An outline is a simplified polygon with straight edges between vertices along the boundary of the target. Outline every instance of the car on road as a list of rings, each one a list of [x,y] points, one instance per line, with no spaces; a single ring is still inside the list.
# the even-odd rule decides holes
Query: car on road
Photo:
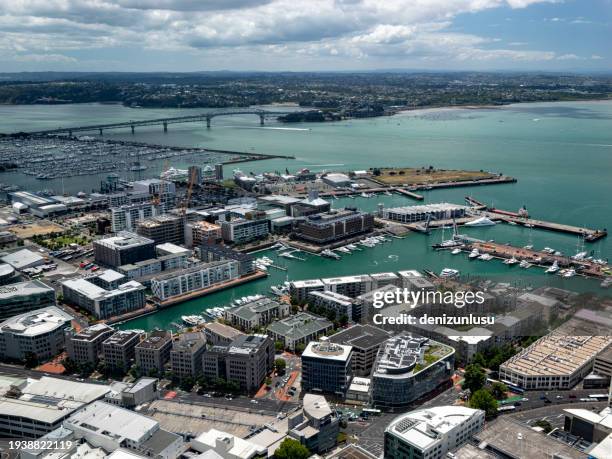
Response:
[[[254,404],[258,404],[258,401],[254,399],[253,399],[249,401],[251,402],[250,403]]]
[[[555,398],[558,400],[563,399],[563,396],[561,395],[557,395]]]

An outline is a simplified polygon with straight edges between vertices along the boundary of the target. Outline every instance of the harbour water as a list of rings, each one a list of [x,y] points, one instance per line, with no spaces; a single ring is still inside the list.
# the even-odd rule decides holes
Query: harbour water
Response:
[[[612,101],[524,104],[492,109],[442,109],[420,110],[389,117],[328,123],[311,123],[284,125],[271,121],[261,128],[256,116],[215,117],[211,130],[199,124],[171,125],[167,134],[159,127],[139,128],[133,136],[127,131],[107,131],[104,137],[170,145],[207,147],[239,151],[296,155],[296,160],[271,160],[240,164],[244,171],[293,170],[306,166],[312,170],[355,170],[378,166],[433,166],[437,168],[484,169],[517,177],[516,184],[426,191],[424,203],[446,201],[460,204],[467,194],[495,207],[515,211],[524,204],[534,218],[593,228],[612,228]],[[288,268],[287,272],[270,268],[268,278],[173,307],[123,325],[128,328],[167,327],[185,314],[199,313],[206,308],[225,304],[233,298],[267,292],[270,285],[282,283],[288,273],[290,280],[417,268],[438,271],[445,267],[459,269],[463,274],[482,275],[528,285],[550,284],[581,291],[604,294],[598,281],[545,275],[540,269],[521,270],[498,262],[468,261],[466,256],[434,251],[429,247],[442,238],[439,229],[428,236],[413,234],[333,260],[307,255],[307,261],[277,259],[274,251],[265,252],[279,264]],[[188,110],[131,109],[117,105],[86,104],[53,106],[0,106],[3,132],[150,118],[185,114]],[[517,245],[533,244],[537,248],[549,246],[570,255],[577,251],[577,237],[500,224],[492,227],[461,229],[463,233],[482,239]],[[380,195],[372,198],[341,199],[332,201],[334,206],[355,205],[365,210],[375,210],[379,202],[387,206],[411,205],[415,202],[405,197]],[[25,182],[21,173],[0,173],[0,183],[18,183],[25,188],[60,188],[59,184],[49,181]],[[585,247],[598,258],[612,258],[612,244],[608,238]],[[76,177],[64,181],[65,191],[74,192],[91,189],[92,178]],[[144,172],[153,177],[163,166],[159,164]],[[189,163],[177,163],[173,167],[187,167]]]

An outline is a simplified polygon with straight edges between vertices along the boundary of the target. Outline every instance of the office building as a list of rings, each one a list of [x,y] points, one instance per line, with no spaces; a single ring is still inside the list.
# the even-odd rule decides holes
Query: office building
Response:
[[[305,217],[311,215],[327,212],[329,212],[331,208],[331,204],[323,199],[319,198],[318,191],[316,190],[309,190],[307,198],[303,199],[298,202],[291,205],[290,208],[290,216],[295,217]]]
[[[0,286],[8,284],[15,283],[17,276],[17,272],[14,267],[7,263],[0,263]]]
[[[612,408],[606,407],[597,413],[585,408],[569,408],[562,410],[565,415],[564,424],[564,431],[592,443],[598,443],[604,441],[608,436],[612,434]]]
[[[209,322],[204,325],[204,331],[207,343],[213,345],[219,345],[224,346],[228,345],[238,337],[245,334],[233,327],[217,322]]]
[[[612,336],[579,336],[568,334],[562,326],[549,334],[541,338],[502,364],[499,370],[500,380],[512,384],[527,390],[545,390],[568,389],[573,387],[592,371],[595,358],[612,343]]]
[[[344,295],[352,298],[356,298],[361,295],[370,291],[373,289],[374,282],[370,275],[357,275],[353,276],[348,276],[320,279],[324,285],[324,290]]]
[[[266,238],[269,233],[269,220],[265,219],[252,219],[252,220],[241,218],[240,218],[229,221],[220,221],[222,237],[224,241],[236,244],[241,244],[255,240]]]
[[[147,260],[155,257],[154,241],[134,233],[126,232],[120,232],[118,235],[97,240],[93,242],[94,254],[95,261],[100,264],[112,267],[117,267],[138,262],[138,261]]]
[[[237,262],[239,267],[239,275],[241,276],[252,273],[255,271],[253,256],[247,253],[243,253],[221,244],[214,244],[202,243],[199,248],[200,259],[205,262],[228,260],[232,260]]]
[[[123,206],[110,208],[111,216],[111,232],[116,233],[122,231],[132,231],[136,229],[137,222],[159,215],[163,211],[160,207],[154,204],[144,202],[146,203],[140,203],[124,205]]]
[[[287,318],[275,321],[268,325],[267,330],[268,335],[275,341],[281,342],[284,348],[294,351],[298,345],[306,346],[309,342],[317,339],[326,334],[333,329],[333,323],[327,319],[304,312],[287,317]]]
[[[413,337],[405,333],[390,338],[381,345],[374,363],[371,376],[372,384],[371,402],[374,406],[386,408],[397,408],[409,406],[413,402],[451,379],[454,369],[454,349],[426,338],[420,337]]]
[[[164,214],[145,219],[137,222],[136,229],[136,233],[144,237],[152,240],[157,244],[171,243],[174,244],[184,244],[185,240],[184,227],[184,221],[183,216]]]
[[[119,330],[103,342],[102,347],[103,360],[107,367],[122,369],[126,371],[131,367],[135,357],[135,346],[140,342],[141,336],[140,332],[132,330]]]
[[[327,339],[320,341],[311,341],[303,352],[301,357],[302,367],[302,389],[306,392],[319,392],[335,394],[343,398],[348,390],[352,374],[352,346],[331,343]]]
[[[436,203],[432,204],[391,208],[384,208],[382,212],[382,218],[403,223],[411,223],[425,221],[430,218],[433,220],[449,220],[455,218],[461,218],[465,216],[466,206],[444,203]]]
[[[146,338],[136,344],[134,349],[135,355],[135,362],[143,374],[150,375],[163,375],[165,366],[170,359],[170,353],[172,349],[172,336],[169,332],[161,330],[156,330],[148,334]]]
[[[337,415],[330,407],[324,396],[316,394],[305,394],[303,401],[303,410],[297,412],[289,417],[289,437],[297,440],[302,444],[307,447],[310,452],[314,454],[322,454],[336,446],[339,430],[340,421]]]
[[[597,355],[594,361],[593,371],[599,375],[606,376],[611,379],[612,375],[612,346],[609,346],[608,348]]]
[[[444,458],[449,453],[465,444],[472,436],[483,428],[485,417],[484,411],[460,406],[439,406],[407,412],[393,420],[385,430],[383,459],[425,458]]]
[[[110,390],[109,386],[97,384],[89,384],[66,379],[60,379],[43,376],[39,379],[32,379],[4,378],[0,387],[0,437],[16,439],[36,439],[60,427],[65,419],[87,405],[103,397]]]
[[[155,298],[160,301],[164,301],[187,295],[192,295],[196,296],[211,287],[236,279],[240,277],[238,262],[230,260],[199,264],[191,267],[158,276],[151,279],[151,289]]]
[[[309,306],[314,306],[322,308],[327,312],[334,312],[336,319],[340,320],[342,317],[346,317],[347,321],[353,321],[353,299],[344,295],[330,291],[314,291],[309,294]]]
[[[273,367],[275,351],[273,342],[267,335],[243,335],[236,338],[228,345],[220,345],[214,346],[204,353],[202,362],[204,375],[212,378],[219,377],[239,384],[242,389],[248,392],[253,392],[258,390]]]
[[[55,290],[39,280],[33,280],[6,285],[0,286],[0,320],[7,319],[11,317],[35,310],[56,305]]]
[[[142,456],[163,459],[175,459],[180,455],[183,449],[182,437],[178,435],[162,429],[157,421],[132,411],[100,401],[96,401],[78,411],[63,422],[63,428],[72,431],[76,438],[87,441],[90,445],[104,449],[107,453],[122,448],[132,451]]]
[[[173,341],[172,349],[170,353],[170,368],[173,374],[180,378],[190,377],[195,378],[202,374],[202,357],[206,349],[206,338],[201,332],[194,332],[192,333],[185,333],[179,336],[177,340]]]
[[[53,306],[35,310],[15,316],[0,323],[0,357],[23,361],[30,355],[34,355],[40,363],[61,354],[65,346],[64,332],[74,318],[57,307]]]
[[[369,325],[364,325],[356,324],[337,333],[329,337],[329,341],[333,343],[350,345],[353,349],[352,366],[354,376],[369,376],[373,366],[380,347],[384,343],[392,336],[391,332]]]
[[[342,210],[331,210],[327,212],[310,215],[302,219],[297,220],[294,226],[294,233],[296,237],[317,244],[327,244],[347,238],[372,231],[374,224],[374,219],[373,215],[355,209],[347,208]]]
[[[77,305],[79,307],[86,310],[96,317],[102,319],[119,316],[135,310],[142,309],[145,305],[145,287],[141,284],[133,280],[120,284],[117,289],[107,290],[91,282],[85,278],[68,279],[62,282],[62,292],[66,303]]]
[[[242,330],[249,331],[259,327],[263,327],[269,324],[276,319],[287,317],[290,312],[290,305],[284,302],[278,302],[267,297],[263,297],[228,309],[224,311],[225,320],[233,326]]]
[[[65,334],[66,344],[65,342],[67,353],[69,358],[78,364],[89,364],[96,365],[102,352],[102,343],[114,333],[114,329],[107,325],[101,323],[93,325],[78,332],[71,330],[67,330]]]
[[[186,268],[190,263],[189,258],[191,254],[191,250],[168,243],[156,246],[156,251],[157,257],[121,266],[116,269],[125,275],[130,280],[136,280],[148,283],[154,275],[162,272],[177,269]]]
[[[5,255],[0,258],[1,261],[11,266],[16,270],[21,271],[25,269],[39,266],[46,263],[44,258],[40,254],[27,249],[21,249]]]

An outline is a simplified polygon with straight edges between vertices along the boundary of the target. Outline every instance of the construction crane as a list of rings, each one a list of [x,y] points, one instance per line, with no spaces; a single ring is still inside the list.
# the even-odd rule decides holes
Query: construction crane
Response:
[[[184,219],[186,216],[186,212],[190,202],[193,190],[193,187],[196,181],[197,174],[195,168],[191,170],[189,178],[188,183],[185,200],[183,202],[181,213]]]

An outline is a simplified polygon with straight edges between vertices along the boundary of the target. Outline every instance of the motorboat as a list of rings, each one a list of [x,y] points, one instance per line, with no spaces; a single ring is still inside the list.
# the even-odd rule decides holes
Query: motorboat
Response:
[[[520,262],[519,261],[519,260],[514,257],[513,257],[509,259],[506,259],[503,263],[507,265],[514,265]]]
[[[570,278],[575,276],[576,275],[576,271],[572,268],[568,269],[567,269],[560,272],[561,276],[565,278]]]
[[[493,256],[487,253],[483,253],[477,258],[480,260],[484,261],[488,261],[494,258],[493,257]]]
[[[440,273],[440,277],[445,278],[452,278],[457,277],[460,273],[458,270],[449,268],[444,268]]]
[[[474,220],[465,223],[464,226],[474,227],[487,226],[492,226],[496,225],[496,223],[488,218],[486,217],[481,217]]]
[[[326,249],[321,252],[322,257],[323,256],[329,258],[335,259],[337,260],[341,258],[341,256],[334,252],[328,249]]]
[[[339,247],[334,250],[344,253],[351,253],[351,251],[346,247]]]
[[[529,244],[531,245],[526,245],[522,248],[529,250],[532,250],[533,249],[533,245]]]
[[[196,326],[201,324],[205,322],[204,318],[198,315],[185,315],[181,316],[181,318],[184,323],[189,326]]]
[[[542,252],[549,254],[551,254],[555,253],[555,250],[549,247],[544,247],[544,249],[542,249]]]
[[[545,271],[545,273],[553,274],[559,271],[559,267],[557,261],[555,260],[553,264],[548,268]]]
[[[588,254],[586,251],[582,251],[577,253],[571,257],[574,260],[581,260],[585,259]]]
[[[461,253],[461,248],[456,248],[451,251],[452,256],[453,255],[456,255]]]
[[[526,260],[522,260],[519,264],[519,267],[525,269],[527,269],[531,267],[533,265]]]
[[[470,259],[474,259],[479,257],[480,255],[480,254],[477,248],[474,248],[470,253],[468,256]]]

